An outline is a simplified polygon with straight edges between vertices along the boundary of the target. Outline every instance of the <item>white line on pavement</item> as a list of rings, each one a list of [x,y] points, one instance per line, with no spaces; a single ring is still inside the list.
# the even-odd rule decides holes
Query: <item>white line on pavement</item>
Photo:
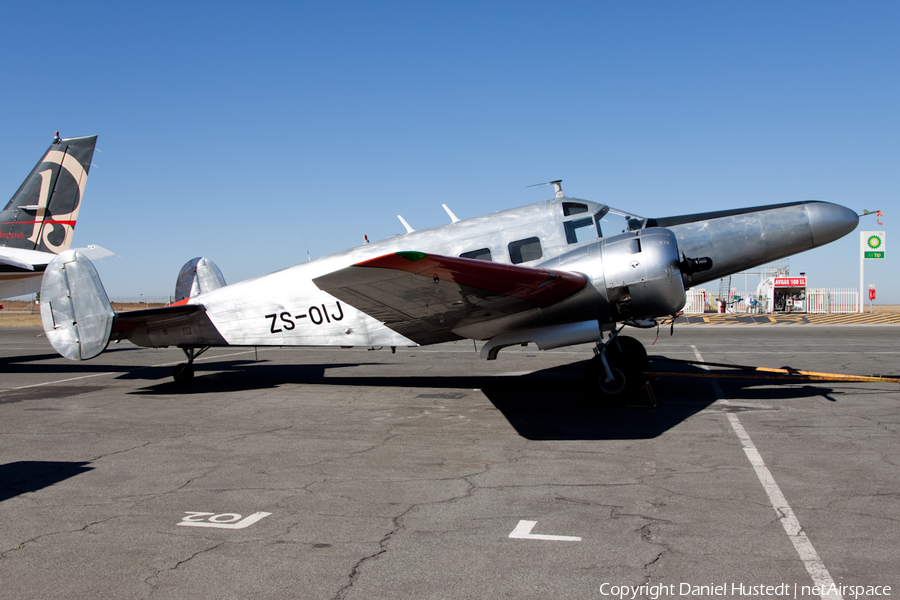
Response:
[[[819,597],[842,600],[842,595],[836,591],[833,579],[810,541],[803,530],[801,525],[748,434],[734,413],[726,413],[731,425],[742,444],[745,454],[753,467],[783,527],[815,585],[823,591]],[[724,394],[717,382],[712,381],[712,386],[717,398],[724,400]],[[696,346],[690,345],[698,361],[705,362]]]

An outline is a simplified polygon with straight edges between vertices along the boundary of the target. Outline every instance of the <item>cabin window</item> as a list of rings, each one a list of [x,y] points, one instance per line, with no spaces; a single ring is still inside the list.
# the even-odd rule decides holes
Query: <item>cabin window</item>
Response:
[[[594,221],[590,216],[585,218],[571,220],[564,223],[567,243],[572,244],[597,239],[594,230]]]
[[[508,243],[508,246],[511,262],[515,264],[536,260],[542,258],[542,251],[539,239],[535,237],[524,239]]]
[[[491,252],[489,248],[480,249],[462,253],[459,257],[488,261],[492,261],[492,257]]]
[[[570,216],[582,213],[588,212],[588,206],[584,204],[579,203],[567,202],[563,202],[562,204],[564,216]]]

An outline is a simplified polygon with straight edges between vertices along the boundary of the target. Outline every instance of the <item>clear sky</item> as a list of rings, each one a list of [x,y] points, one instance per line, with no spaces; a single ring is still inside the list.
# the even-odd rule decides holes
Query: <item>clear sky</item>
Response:
[[[859,229],[887,231],[887,260],[866,262],[867,282],[878,285],[878,302],[900,304],[900,200],[900,3],[895,1],[675,2],[145,2],[49,2],[0,3],[0,120],[0,202],[7,202],[59,129],[62,136],[100,135],[75,236],[75,245],[98,244],[119,254],[97,264],[110,297],[167,296],[184,261],[199,255],[214,260],[231,283],[360,244],[364,233],[374,240],[403,231],[398,212],[417,230],[448,222],[444,202],[462,219],[547,199],[553,189],[525,186],[560,178],[567,195],[602,202],[649,217],[812,199],[885,212],[883,228],[865,216]],[[791,258],[792,273],[806,272],[812,287],[856,287],[859,283],[858,232],[838,242]]]

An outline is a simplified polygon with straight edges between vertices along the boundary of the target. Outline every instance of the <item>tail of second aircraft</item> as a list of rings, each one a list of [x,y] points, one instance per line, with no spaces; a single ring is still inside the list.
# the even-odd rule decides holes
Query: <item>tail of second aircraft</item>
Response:
[[[70,247],[74,228],[83,196],[97,136],[61,139],[57,135],[50,147],[0,214],[0,246],[54,253],[58,254]]]

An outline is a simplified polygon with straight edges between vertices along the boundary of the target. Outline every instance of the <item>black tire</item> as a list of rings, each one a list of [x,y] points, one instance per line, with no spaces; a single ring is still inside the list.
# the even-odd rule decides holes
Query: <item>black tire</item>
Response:
[[[601,369],[597,376],[596,381],[601,393],[608,397],[612,398],[617,397],[625,392],[628,386],[628,381],[624,372],[619,367],[610,366],[610,370],[613,376],[614,380],[607,383],[605,371],[601,364]]]
[[[607,360],[615,381],[607,383],[605,371],[600,356],[595,356],[587,370],[588,394],[593,395],[599,393],[606,401],[621,402],[626,402],[637,398],[642,388],[647,382],[649,378],[646,374],[650,367],[649,359],[645,348],[637,339],[621,335],[618,339],[618,344],[612,343],[607,346]]]
[[[617,336],[618,346],[615,342],[609,345],[608,353],[615,354],[619,365],[625,373],[629,388],[626,392],[631,396],[636,396],[645,383],[650,380],[651,363],[645,346],[637,339],[627,336]]]
[[[648,354],[644,345],[638,339],[628,336],[617,336],[618,345],[614,342],[608,346],[608,352],[621,352],[624,358],[633,361],[643,361],[648,358]]]
[[[600,356],[595,356],[590,362],[585,371],[584,379],[586,396],[592,400],[600,399],[603,403],[614,403],[623,397],[628,385],[628,379],[626,370],[622,368],[622,362],[608,359],[611,373],[615,379],[607,384],[606,379],[606,372],[603,366]]]
[[[193,380],[194,372],[193,364],[188,363],[182,363],[174,367],[173,372],[173,377],[176,383],[187,383]]]

